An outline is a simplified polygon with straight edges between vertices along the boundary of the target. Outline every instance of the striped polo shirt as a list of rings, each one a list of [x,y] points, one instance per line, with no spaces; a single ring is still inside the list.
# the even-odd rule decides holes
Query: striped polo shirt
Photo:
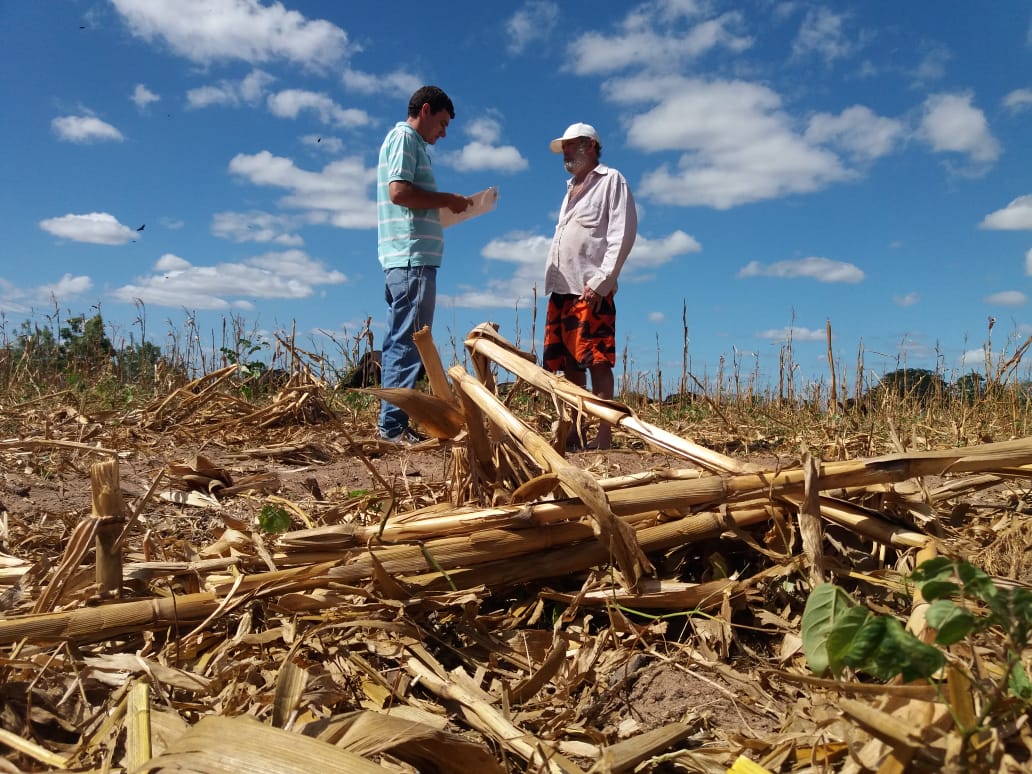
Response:
[[[436,191],[427,142],[405,121],[398,123],[387,135],[380,149],[377,172],[378,255],[383,269],[413,266],[441,266],[443,252],[443,232],[440,222],[438,209],[412,209],[392,203],[389,194],[389,182],[401,180],[407,181],[422,189]]]

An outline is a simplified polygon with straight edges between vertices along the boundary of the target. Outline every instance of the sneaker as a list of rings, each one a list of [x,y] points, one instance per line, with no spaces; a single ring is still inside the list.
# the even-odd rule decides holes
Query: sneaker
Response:
[[[381,441],[400,446],[409,447],[427,440],[426,437],[415,431],[410,428],[407,428],[395,434],[390,436],[383,435],[382,432],[379,437]]]

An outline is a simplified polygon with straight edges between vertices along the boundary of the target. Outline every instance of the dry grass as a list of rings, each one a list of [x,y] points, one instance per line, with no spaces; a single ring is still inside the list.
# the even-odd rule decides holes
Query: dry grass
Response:
[[[239,362],[217,363],[191,381],[176,367],[135,383],[101,371],[69,391],[61,377],[22,355],[2,361],[0,584],[0,740],[16,770],[363,771],[724,771],[743,755],[771,770],[863,771],[889,765],[932,771],[959,764],[946,703],[932,688],[818,679],[809,674],[799,648],[799,615],[816,573],[832,578],[874,608],[908,618],[912,603],[904,581],[919,549],[968,556],[1006,583],[1029,583],[1028,478],[1032,461],[1024,387],[1004,380],[979,394],[864,390],[858,403],[828,405],[833,389],[759,391],[748,379],[733,377],[656,402],[647,383],[622,395],[632,412],[602,404],[530,369],[501,397],[474,343],[465,354],[478,376],[450,373],[466,425],[455,437],[403,452],[372,441],[375,401],[364,393],[339,390],[327,357],[306,352],[287,337],[272,362],[286,373],[274,385],[242,372]],[[986,771],[1019,771],[1028,765],[1029,734],[1020,715],[984,738]],[[561,455],[563,431],[584,416],[617,422],[616,449],[608,454]],[[124,512],[97,494],[98,463],[118,459]],[[272,535],[260,526],[282,512],[292,530]],[[106,594],[113,561],[121,561],[122,589]],[[979,668],[992,672],[991,651],[982,651]]]

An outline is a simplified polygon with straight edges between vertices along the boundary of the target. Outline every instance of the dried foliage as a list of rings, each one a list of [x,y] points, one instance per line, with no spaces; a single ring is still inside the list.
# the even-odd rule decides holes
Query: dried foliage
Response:
[[[978,691],[958,689],[962,675],[976,681],[998,669],[991,638],[949,651],[950,675],[940,683],[880,684],[859,673],[833,679],[812,675],[803,656],[799,623],[810,588],[826,578],[849,590],[856,600],[924,632],[922,606],[905,581],[921,556],[964,556],[1011,586],[1030,582],[1027,479],[1032,471],[1032,437],[985,443],[919,444],[915,425],[904,445],[892,423],[880,439],[870,416],[832,411],[798,432],[776,404],[749,416],[709,399],[708,420],[650,424],[624,402],[604,401],[541,369],[485,325],[465,342],[476,375],[454,366],[446,375],[432,347],[421,347],[434,394],[393,395],[433,439],[408,449],[374,440],[373,427],[341,407],[342,395],[300,366],[264,401],[251,400],[239,389],[237,368],[225,367],[120,414],[93,415],[64,406],[60,398],[0,406],[3,422],[18,432],[0,443],[0,737],[1,771],[262,772],[362,771],[489,772],[1028,770],[1032,740],[1023,708],[961,740],[963,718],[977,716]],[[610,452],[567,454],[567,436],[601,420],[613,424],[620,447]],[[499,367],[518,379],[507,391],[494,383]]]

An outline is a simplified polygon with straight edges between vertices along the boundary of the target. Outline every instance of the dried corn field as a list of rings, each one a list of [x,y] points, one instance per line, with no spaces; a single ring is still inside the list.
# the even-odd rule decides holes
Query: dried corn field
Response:
[[[0,698],[0,771],[263,772],[959,771],[973,768],[970,750],[962,755],[956,719],[963,698],[925,683],[876,683],[857,675],[838,680],[812,675],[802,651],[799,616],[814,584],[831,579],[872,608],[897,615],[921,635],[924,607],[904,578],[923,556],[963,556],[1010,585],[1028,583],[1029,521],[1026,516],[1032,439],[857,456],[838,442],[834,460],[799,447],[731,457],[685,433],[662,430],[619,402],[606,402],[548,373],[484,325],[465,342],[473,369],[443,368],[427,332],[419,338],[431,392],[367,391],[401,404],[432,439],[409,449],[378,442],[372,424],[331,402],[328,387],[299,367],[271,401],[252,403],[230,388],[236,368],[219,370],[123,415],[86,415],[51,399],[0,407],[5,426],[18,429],[0,444]],[[1027,771],[1032,741],[1024,713],[979,738],[976,769]],[[608,452],[565,453],[567,438],[599,420],[615,425],[618,448]],[[950,654],[976,677],[995,666],[975,649]],[[494,381],[498,367],[518,378],[505,395]],[[531,410],[513,410],[516,395],[530,398]]]

